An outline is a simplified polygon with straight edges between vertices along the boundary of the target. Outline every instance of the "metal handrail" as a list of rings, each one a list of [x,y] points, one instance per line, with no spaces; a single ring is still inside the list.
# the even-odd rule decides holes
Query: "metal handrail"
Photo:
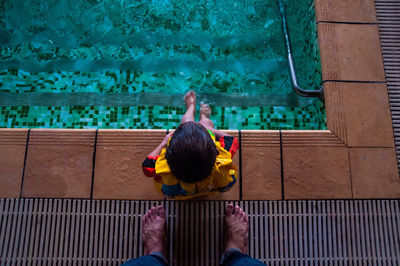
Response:
[[[282,19],[283,29],[283,33],[285,37],[285,42],[287,50],[287,54],[288,58],[289,68],[293,90],[299,95],[305,97],[317,97],[322,101],[324,101],[324,97],[323,86],[322,86],[317,90],[305,90],[300,87],[298,83],[297,78],[291,47],[290,40],[288,32],[288,28],[286,18],[286,13],[284,5],[282,1],[283,0],[278,0],[280,8],[280,12]]]

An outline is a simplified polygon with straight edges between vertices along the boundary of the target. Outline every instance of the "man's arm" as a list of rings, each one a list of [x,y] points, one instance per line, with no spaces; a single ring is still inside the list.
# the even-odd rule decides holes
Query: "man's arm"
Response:
[[[142,169],[144,174],[149,177],[153,177],[156,175],[155,170],[155,164],[160,154],[162,149],[166,147],[169,139],[172,135],[174,133],[169,133],[171,134],[166,135],[162,142],[146,157],[142,164]]]
[[[209,130],[214,133],[215,136],[217,140],[218,140],[223,137],[226,136],[230,136],[230,135],[222,131],[216,129],[212,127],[206,126],[208,125],[202,125],[208,130]]]
[[[222,147],[223,148],[229,152],[231,153],[231,157],[233,158],[239,147],[239,145],[238,140],[234,137],[222,131],[218,130],[214,128],[206,128],[212,131],[215,135],[217,141],[219,141]]]
[[[160,155],[162,149],[166,147],[169,139],[172,135],[174,133],[169,133],[169,134],[165,136],[161,143],[147,156],[150,157],[155,157],[159,155]]]
[[[217,140],[218,140],[226,136],[229,137],[230,137],[230,135],[222,131],[214,129],[213,133],[215,134]]]

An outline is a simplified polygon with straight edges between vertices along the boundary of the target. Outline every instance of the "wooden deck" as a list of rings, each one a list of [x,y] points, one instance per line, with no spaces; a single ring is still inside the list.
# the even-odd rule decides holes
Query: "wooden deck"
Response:
[[[87,200],[71,199],[0,199],[0,265],[118,265],[129,259],[143,255],[143,248],[141,242],[141,215],[152,206],[163,204],[167,210],[170,253],[169,260],[171,265],[218,265],[223,248],[223,220],[224,206],[229,202],[217,201],[199,201],[187,202],[167,201],[163,202],[150,201]],[[250,255],[269,265],[400,265],[400,200],[339,200],[335,201],[245,201],[237,202],[250,216],[250,228],[249,251]]]

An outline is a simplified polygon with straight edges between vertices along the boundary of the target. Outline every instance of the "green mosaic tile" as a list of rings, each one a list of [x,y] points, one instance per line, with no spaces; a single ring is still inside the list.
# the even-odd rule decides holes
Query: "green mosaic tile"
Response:
[[[132,128],[136,129],[145,128],[157,129],[164,128],[175,128],[180,124],[180,119],[184,112],[184,108],[170,108],[163,106],[138,106],[134,107],[102,106],[89,107],[81,106],[55,107],[36,107],[19,106],[17,107],[1,107],[1,114],[0,127],[28,127],[35,128],[39,127],[54,128]],[[231,107],[217,107],[213,109],[212,118],[215,122],[215,127],[223,129],[295,129],[307,127],[309,129],[326,129],[319,126],[326,123],[324,117],[318,114],[325,111],[322,105],[317,102],[305,108],[281,107],[251,107],[247,108]]]

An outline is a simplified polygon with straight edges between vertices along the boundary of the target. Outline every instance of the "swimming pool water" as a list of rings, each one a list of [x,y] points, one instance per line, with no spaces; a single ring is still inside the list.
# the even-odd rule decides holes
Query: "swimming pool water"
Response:
[[[0,0],[0,127],[96,128],[172,128],[177,126],[184,111],[182,97],[187,90],[194,89],[198,94],[198,101],[203,100],[213,106],[212,118],[218,128],[241,129],[326,129],[323,103],[316,99],[304,99],[294,94],[291,88],[277,0],[263,1],[98,1],[35,0],[22,1]],[[321,83],[318,45],[316,34],[313,0],[302,1],[286,0],[287,17],[300,85],[307,89],[316,89]]]

